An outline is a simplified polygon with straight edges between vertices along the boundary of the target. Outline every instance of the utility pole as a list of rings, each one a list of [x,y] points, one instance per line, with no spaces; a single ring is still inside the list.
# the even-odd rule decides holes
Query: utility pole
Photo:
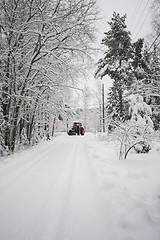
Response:
[[[102,104],[101,99],[99,103],[99,107],[100,119],[100,126],[99,131],[102,132]]]
[[[104,84],[102,84],[102,118],[103,128],[103,132],[105,132],[105,118],[104,105]]]

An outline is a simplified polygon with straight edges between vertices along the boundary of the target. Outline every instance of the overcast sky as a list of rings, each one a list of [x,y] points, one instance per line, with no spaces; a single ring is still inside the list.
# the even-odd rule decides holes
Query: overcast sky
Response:
[[[101,11],[101,16],[103,16],[103,19],[99,21],[98,25],[99,33],[97,33],[97,42],[99,47],[101,42],[101,41],[104,36],[104,32],[106,32],[111,29],[110,28],[108,24],[108,20],[110,23],[114,11],[122,16],[122,15],[127,14],[126,22],[128,30],[132,33],[131,37],[133,42],[134,42],[139,38],[144,38],[146,39],[148,34],[152,33],[151,20],[151,7],[154,0],[97,0],[99,7]],[[105,75],[102,81],[105,85],[106,95],[108,91],[108,90],[112,83],[112,81],[109,76]],[[88,83],[91,88],[96,88],[96,82],[93,76],[92,76]],[[102,56],[99,57],[103,57],[103,54]],[[99,59],[98,57],[97,62]]]
[[[141,37],[145,37],[147,34],[151,33],[151,6],[154,1],[155,0],[97,0],[98,3],[101,11],[101,15],[103,16],[103,20],[101,20],[101,34],[109,29],[107,22],[110,21],[114,11],[118,13],[120,13],[121,16],[125,14],[126,12],[127,16],[126,23],[129,30],[131,31],[132,35],[132,40],[135,41],[139,38]]]
[[[110,28],[108,24],[108,20],[110,22],[114,11],[122,16],[122,15],[127,14],[126,22],[128,30],[132,33],[131,37],[133,42],[134,42],[139,38],[145,38],[146,40],[148,34],[152,33],[151,20],[151,7],[154,0],[97,0],[97,2],[101,11],[101,16],[104,18],[98,22],[98,27],[99,31],[97,34],[97,46],[100,47],[101,45],[101,41],[104,36],[104,32],[106,32],[111,29]],[[94,74],[93,69],[91,69],[91,74],[88,78],[87,84],[89,88],[94,90],[97,89],[96,84],[97,86],[96,81],[93,74]],[[105,95],[107,95],[109,87],[112,85],[112,81],[109,76],[106,75],[101,82],[103,82],[105,86]],[[100,53],[100,55],[95,57],[96,63],[102,56],[103,58],[103,53]],[[90,102],[94,102],[94,98],[93,101]]]

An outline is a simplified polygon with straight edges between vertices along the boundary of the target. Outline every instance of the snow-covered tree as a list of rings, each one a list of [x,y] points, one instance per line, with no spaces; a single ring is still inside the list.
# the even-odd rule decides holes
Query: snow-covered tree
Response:
[[[159,0],[155,0],[152,5],[152,14],[153,12],[152,17],[152,23],[154,31],[158,36],[160,33],[160,2]]]
[[[131,101],[130,107],[129,110],[129,114],[131,117],[131,121],[135,121],[143,125],[147,124],[153,127],[153,123],[150,117],[152,114],[151,108],[143,101],[143,97],[139,95],[135,95],[130,97]]]
[[[63,100],[63,96],[69,91],[65,90],[74,85],[78,74],[77,73],[81,67],[77,62],[81,62],[90,52],[90,44],[93,39],[94,33],[94,24],[97,15],[96,4],[96,0],[77,0],[73,1],[69,0],[4,0],[0,2],[0,41],[0,98],[1,134],[3,143],[9,150],[14,151],[15,147],[21,140],[21,133],[26,132],[28,143],[39,132],[45,131],[51,119],[54,119],[55,114],[64,107]],[[78,58],[80,61],[73,61]]]
[[[158,48],[155,44],[151,57],[151,74],[148,75],[148,83],[146,86],[145,93],[146,91],[146,102],[152,107],[153,115],[152,117],[155,129],[158,130],[160,129],[160,53]]]
[[[115,132],[118,137],[118,139],[120,143],[120,148],[119,159],[124,158],[126,159],[129,152],[134,147],[136,151],[144,153],[149,151],[150,149],[150,143],[152,139],[153,129],[153,123],[151,119],[152,112],[150,107],[143,101],[143,97],[139,95],[134,95],[130,97],[130,101],[129,114],[131,118],[128,121],[117,126]]]
[[[115,117],[120,120],[120,119],[124,118],[125,113],[124,112],[124,103],[123,94],[125,90],[126,86],[126,82],[129,80],[126,78],[129,67],[128,62],[131,56],[131,50],[132,52],[130,33],[126,28],[125,19],[126,21],[126,15],[122,16],[122,17],[118,14],[114,12],[111,22],[109,22],[110,27],[109,31],[105,33],[105,37],[106,38],[102,39],[102,44],[106,47],[105,51],[104,58],[100,59],[98,63],[98,68],[96,72],[96,76],[102,78],[106,75],[109,75],[113,81],[113,86],[110,90],[110,96],[108,100],[109,110],[109,114],[111,114]]]
[[[153,120],[154,125],[155,129],[159,129],[159,114],[160,114],[159,110],[160,94],[159,96],[160,82],[160,69],[159,67],[160,59],[156,45],[151,53],[148,49],[147,46],[143,49],[143,43],[140,38],[134,45],[134,47],[133,60],[131,60],[132,66],[132,70],[130,76],[131,80],[131,84],[129,88],[128,89],[129,94],[139,94],[144,97],[143,98],[146,103],[152,108],[153,112],[152,120]]]

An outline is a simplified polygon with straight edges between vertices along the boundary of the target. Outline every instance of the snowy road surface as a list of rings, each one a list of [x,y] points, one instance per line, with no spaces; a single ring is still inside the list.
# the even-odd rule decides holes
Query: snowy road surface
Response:
[[[84,138],[80,137],[70,137],[60,137],[56,140],[49,142],[44,148],[41,144],[41,149],[31,151],[22,156],[17,154],[17,158],[14,162],[4,163],[4,169],[1,167],[1,173],[0,190],[1,194],[0,199],[0,240],[27,240],[31,239],[38,240],[42,239],[45,240],[53,239],[57,240],[64,239],[76,240],[81,239],[92,240],[105,239],[106,234],[104,224],[104,219],[102,206],[98,188],[95,184],[95,177],[89,162],[89,156],[87,147],[86,147]]]
[[[105,146],[102,149],[102,143],[95,141],[93,136],[89,135],[68,137],[66,134],[55,138],[51,141],[42,143],[37,146],[15,154],[0,162],[0,240],[160,240],[160,188],[159,179],[160,163],[157,158],[150,160],[145,159],[145,164],[141,161],[132,160],[123,162],[117,161],[115,149]]]

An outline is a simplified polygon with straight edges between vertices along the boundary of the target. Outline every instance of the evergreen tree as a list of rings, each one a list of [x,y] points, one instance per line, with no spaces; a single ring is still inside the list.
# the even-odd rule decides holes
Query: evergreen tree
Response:
[[[128,90],[130,95],[131,94],[139,94],[144,97],[144,102],[146,102],[152,109],[153,113],[152,118],[154,123],[155,129],[158,129],[159,127],[160,111],[159,107],[160,99],[159,88],[160,90],[160,69],[159,64],[160,66],[160,60],[158,54],[157,48],[155,45],[153,52],[149,52],[147,46],[143,47],[144,43],[144,39],[139,39],[138,41],[133,44],[133,58],[131,62],[132,69],[131,72],[130,76],[131,80],[131,86]]]
[[[106,75],[109,75],[113,81],[113,86],[110,90],[110,96],[108,99],[108,106],[109,114],[111,114],[113,120],[121,120],[125,118],[125,105],[123,96],[125,91],[128,80],[127,72],[129,71],[129,62],[128,62],[132,55],[132,47],[131,43],[130,32],[126,30],[126,25],[125,23],[126,15],[121,17],[119,14],[114,12],[112,19],[109,23],[111,29],[105,33],[105,37],[102,41],[102,43],[107,49],[104,58],[99,60],[98,64],[98,68],[95,75],[98,77],[102,78]]]
[[[156,46],[154,46],[154,49],[152,53],[151,60],[151,73],[148,77],[150,83],[148,89],[148,93],[146,97],[147,102],[151,105],[153,113],[152,117],[154,124],[154,126],[156,130],[160,129],[160,57],[158,54],[158,50]]]
[[[144,49],[144,39],[139,39],[134,43],[132,45],[132,57],[130,60],[130,71],[128,77],[129,80],[127,85],[127,89],[130,95],[131,94],[139,94],[143,96],[145,100],[145,98],[144,85],[148,83],[147,80],[148,75],[150,72],[150,55],[147,50],[147,49],[148,48]]]

